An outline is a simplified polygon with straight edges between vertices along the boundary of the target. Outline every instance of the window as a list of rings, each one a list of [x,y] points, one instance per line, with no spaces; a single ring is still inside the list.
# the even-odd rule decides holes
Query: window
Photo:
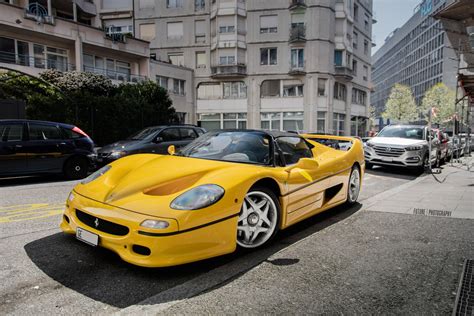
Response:
[[[368,77],[369,71],[368,66],[365,66],[364,64],[363,69],[363,79],[364,81],[368,81]]]
[[[210,114],[199,114],[199,118],[200,126],[204,128],[209,131],[212,130],[221,129],[221,114],[219,113],[214,113]]]
[[[317,114],[317,132],[320,133],[325,133],[325,128],[326,112],[320,111],[318,111]]]
[[[367,31],[369,31],[369,27],[370,23],[369,25],[370,18],[368,14],[365,14],[364,19],[364,29]]]
[[[260,64],[263,65],[276,65],[277,63],[277,48],[261,48],[260,50],[261,60]]]
[[[357,49],[358,45],[358,33],[354,32],[353,33],[353,48],[356,49]]]
[[[166,0],[167,6],[167,8],[182,8],[183,6],[183,0]]]
[[[117,80],[126,81],[130,81],[131,70],[130,67],[130,63],[123,62],[119,61],[116,61],[116,68],[117,76]]]
[[[367,98],[367,94],[365,91],[355,88],[353,88],[352,91],[352,103],[362,105],[366,105]]]
[[[173,92],[174,94],[184,96],[185,94],[185,80],[175,79],[173,79]]]
[[[184,58],[183,53],[170,53],[172,54],[168,54],[168,58],[170,63],[174,65],[183,66],[184,64]]]
[[[344,114],[334,113],[333,116],[333,130],[335,135],[343,135],[344,133],[344,126],[345,116]]]
[[[335,50],[335,58],[334,62],[336,66],[342,66],[343,55],[343,51],[341,50]]]
[[[234,33],[235,31],[235,26],[233,25],[229,25],[231,26],[220,26],[219,29],[219,33]]]
[[[220,84],[218,83],[201,83],[198,87],[198,89],[197,94],[198,94],[197,98],[200,99],[204,100],[211,99],[218,99],[222,98],[222,89]]]
[[[28,43],[13,39],[2,37],[0,37],[0,62],[11,63],[15,63],[21,65],[28,66],[30,65],[29,54],[29,50]]]
[[[34,52],[34,61],[35,67],[39,68],[56,69],[60,71],[68,71],[67,56],[67,51],[63,49],[60,49],[37,44],[34,44],[33,48]]]
[[[359,12],[359,8],[357,4],[354,4],[354,20],[357,21],[358,21]]]
[[[290,131],[298,131],[298,132],[304,129],[303,122],[303,116],[304,118],[303,112],[283,112],[283,130]]]
[[[201,11],[205,10],[205,0],[195,0],[195,11]]]
[[[354,59],[353,58],[352,65],[352,71],[355,76],[357,75],[357,71],[358,65],[356,64],[358,64],[356,60]]]
[[[299,48],[297,49],[291,49],[291,68],[293,69],[297,68],[300,69],[304,68],[304,50],[303,48]]]
[[[204,52],[196,52],[196,68],[206,68],[206,53]]]
[[[142,24],[139,26],[140,38],[147,41],[151,41],[155,39],[156,33],[155,28],[155,24],[153,23],[151,24]]]
[[[364,54],[367,55],[369,54],[369,44],[368,40],[364,40]]]
[[[279,97],[280,95],[280,80],[267,80],[263,82],[262,81],[261,90],[261,97]]]
[[[195,129],[189,128],[180,128],[181,138],[183,140],[191,140],[197,138],[198,136],[194,130]]]
[[[231,55],[233,56],[220,56],[219,59],[219,64],[222,65],[235,65],[235,56]]]
[[[183,22],[168,22],[167,25],[167,38],[172,40],[181,39],[183,36]]]
[[[195,43],[205,43],[206,41],[206,24],[204,20],[197,20],[199,21],[195,21]]]
[[[243,99],[247,98],[247,88],[244,82],[224,82],[223,85],[223,98],[226,99]]]
[[[43,125],[34,123],[30,123],[29,126],[29,140],[58,140],[62,139],[62,135],[58,127],[51,125]]]
[[[11,124],[7,125],[0,125],[0,141],[22,141],[23,137],[23,124]]]
[[[266,16],[261,16],[260,19],[260,33],[277,33],[278,31],[278,16],[276,15],[270,15]]]
[[[245,113],[224,113],[223,116],[223,128],[226,129],[246,129],[246,123],[247,114]]]
[[[286,165],[296,164],[301,158],[312,158],[312,153],[306,142],[302,139],[298,137],[277,137],[277,141],[280,148],[283,153]]]
[[[300,131],[304,129],[303,120],[303,112],[261,112],[261,128],[268,130],[281,130],[296,131]]]
[[[346,92],[346,87],[345,85],[338,82],[335,82],[334,87],[334,99],[345,101],[347,93]]]
[[[162,137],[164,142],[176,141],[180,140],[180,136],[179,129],[177,128],[170,128],[166,129],[161,132],[160,131],[159,137]]]
[[[160,76],[157,75],[156,77],[156,81],[158,85],[166,90],[168,90],[168,77]]]
[[[323,78],[319,78],[318,81],[318,96],[325,96],[326,94],[326,85],[327,79]]]
[[[300,85],[293,85],[283,86],[283,97],[302,97],[303,95],[303,86],[302,84]]]

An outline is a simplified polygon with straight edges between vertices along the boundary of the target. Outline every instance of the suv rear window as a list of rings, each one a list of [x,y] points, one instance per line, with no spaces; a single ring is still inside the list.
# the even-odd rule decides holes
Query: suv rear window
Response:
[[[60,131],[58,127],[51,125],[47,125],[31,123],[29,125],[29,139],[32,140],[57,140],[62,139],[62,136]]]

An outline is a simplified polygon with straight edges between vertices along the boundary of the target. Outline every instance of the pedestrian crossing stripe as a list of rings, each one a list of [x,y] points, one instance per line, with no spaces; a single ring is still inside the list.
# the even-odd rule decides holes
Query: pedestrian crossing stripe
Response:
[[[29,220],[33,220],[47,217],[57,215],[62,213],[64,209],[64,204],[56,204],[38,203],[30,204],[16,205],[4,207],[0,207],[0,224],[3,223],[16,222]]]

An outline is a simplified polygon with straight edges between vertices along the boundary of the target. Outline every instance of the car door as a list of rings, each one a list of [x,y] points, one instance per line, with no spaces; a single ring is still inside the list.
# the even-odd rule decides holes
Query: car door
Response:
[[[62,134],[58,126],[52,124],[29,122],[28,125],[28,141],[25,142],[25,149],[28,153],[29,157],[28,162],[28,166],[30,170],[38,172],[58,172],[62,170],[64,160],[66,156],[61,148],[62,144],[65,144]]]
[[[179,149],[187,145],[193,141],[199,136],[193,128],[185,127],[181,127],[180,130],[181,139],[178,146],[177,145],[177,149]]]
[[[306,169],[294,168],[289,173],[287,183],[288,187],[287,220],[288,224],[297,220],[301,217],[321,207],[324,199],[324,192],[326,188],[330,186],[331,179],[324,172],[322,168]],[[299,137],[279,137],[276,142],[283,154],[286,166],[290,166],[297,163],[302,158],[308,158],[315,159],[312,154],[311,150],[306,142]]]
[[[2,123],[0,126],[0,175],[7,175],[22,174],[27,172],[27,154],[24,147],[25,131],[25,124],[21,122],[17,123]]]
[[[175,127],[170,127],[172,128],[166,128],[161,131],[160,132],[157,136],[155,143],[156,143],[155,147],[156,153],[163,154],[168,154],[167,150],[169,146],[173,145],[176,147],[180,146],[181,138],[179,128]]]

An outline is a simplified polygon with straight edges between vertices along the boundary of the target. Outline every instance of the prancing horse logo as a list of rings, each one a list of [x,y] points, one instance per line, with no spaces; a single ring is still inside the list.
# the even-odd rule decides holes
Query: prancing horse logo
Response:
[[[94,222],[95,224],[96,229],[99,225],[99,220],[97,217]]]

